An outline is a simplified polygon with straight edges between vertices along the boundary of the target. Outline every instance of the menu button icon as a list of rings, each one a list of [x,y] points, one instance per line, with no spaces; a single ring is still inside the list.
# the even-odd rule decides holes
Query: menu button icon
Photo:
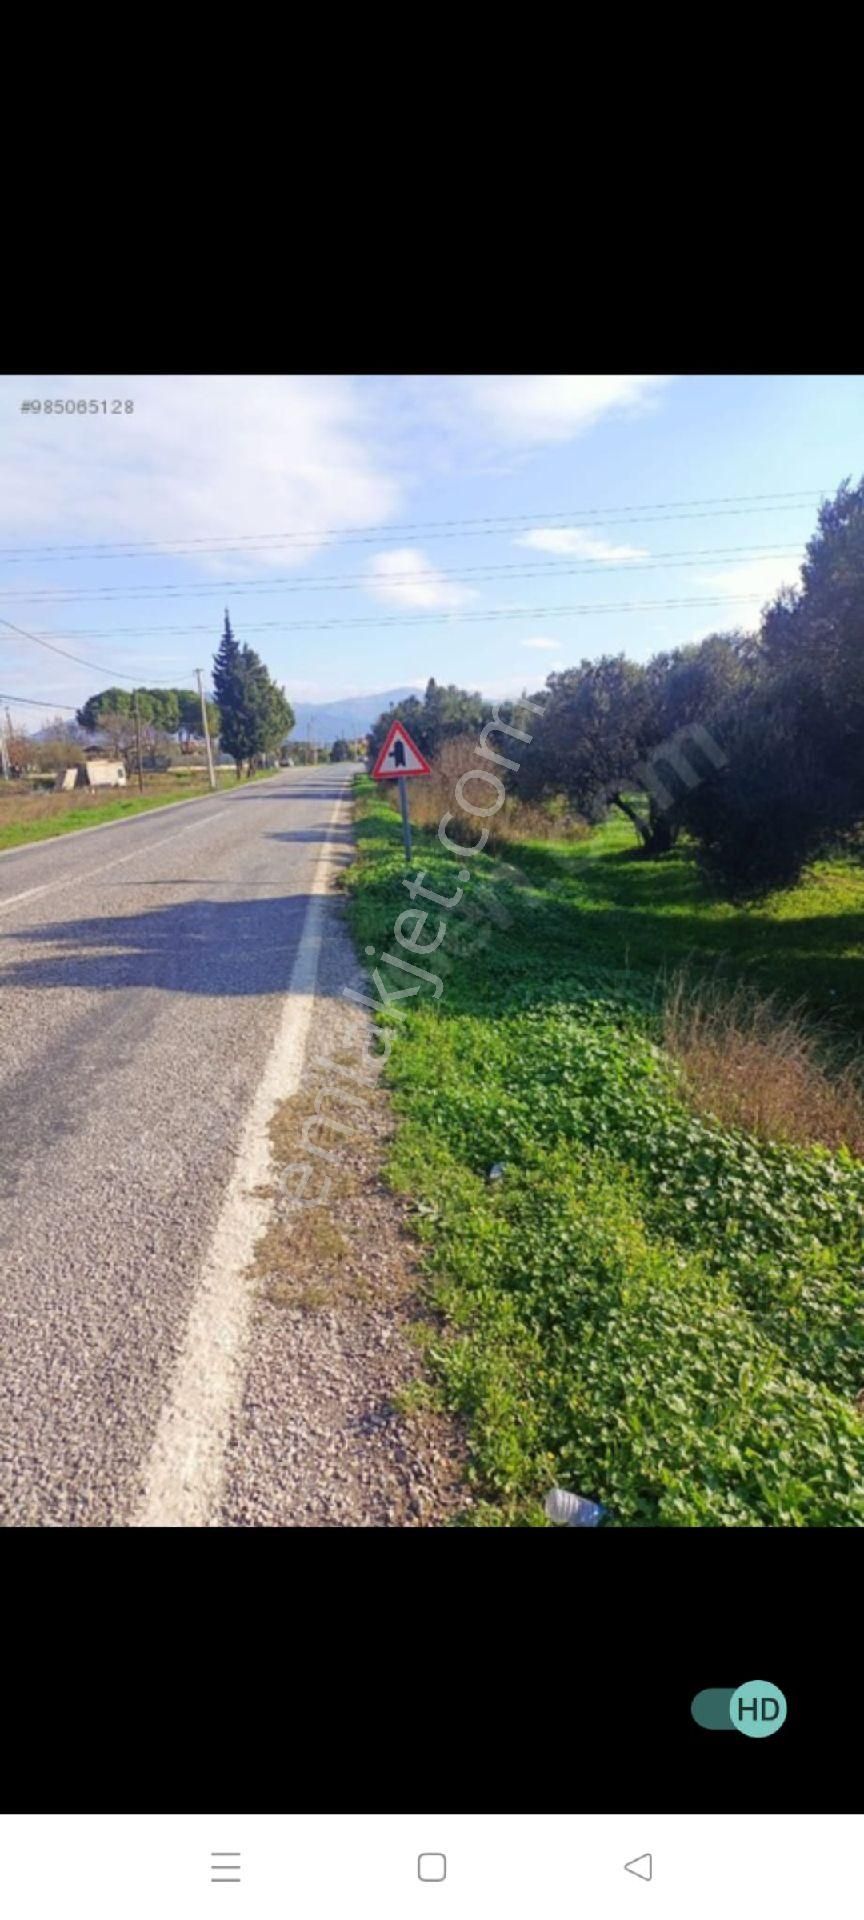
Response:
[[[240,1884],[241,1855],[239,1851],[210,1852],[211,1870],[210,1874],[211,1884]]]

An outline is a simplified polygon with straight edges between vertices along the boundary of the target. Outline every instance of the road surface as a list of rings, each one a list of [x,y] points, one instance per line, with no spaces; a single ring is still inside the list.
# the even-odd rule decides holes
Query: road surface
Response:
[[[162,1493],[147,1490],[148,1463],[160,1434],[163,1454],[176,1443],[165,1417],[189,1354],[189,1325],[263,1075],[288,1034],[292,991],[312,980],[304,955],[312,919],[319,928],[334,909],[320,899],[328,874],[346,855],[350,767],[289,770],[272,780],[0,856],[0,1523],[7,1526],[184,1524],[184,1513],[162,1515],[166,1475],[182,1481],[189,1465],[161,1461]],[[206,1505],[192,1519],[208,1524]]]

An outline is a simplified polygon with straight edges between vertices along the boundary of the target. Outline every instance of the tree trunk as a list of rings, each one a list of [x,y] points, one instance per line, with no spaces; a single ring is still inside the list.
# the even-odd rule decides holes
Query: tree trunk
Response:
[[[649,833],[646,842],[646,852],[653,856],[660,856],[672,850],[679,836],[680,824],[676,819],[673,810],[668,808],[661,810],[653,798],[649,802]]]
[[[631,803],[623,799],[620,794],[616,793],[611,796],[612,804],[618,807],[628,818],[635,827],[644,845],[649,839],[649,830],[645,822]]]
[[[672,820],[661,815],[652,821],[650,831],[645,842],[645,853],[653,857],[658,857],[671,851],[678,837],[679,828]]]
[[[680,828],[671,813],[659,810],[653,800],[649,802],[649,811],[647,822],[631,804],[616,793],[611,801],[630,819],[640,836],[642,854],[647,858],[660,857],[672,850],[678,838]]]

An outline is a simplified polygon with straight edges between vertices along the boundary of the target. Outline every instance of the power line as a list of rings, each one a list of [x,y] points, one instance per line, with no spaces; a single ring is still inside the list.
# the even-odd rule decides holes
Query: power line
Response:
[[[584,603],[566,603],[530,607],[523,606],[483,609],[467,612],[455,609],[442,609],[420,615],[379,615],[354,619],[338,619],[319,621],[275,621],[244,625],[244,632],[253,633],[268,630],[309,632],[322,630],[396,626],[419,624],[443,625],[450,622],[479,621],[512,618],[534,618],[546,615],[568,614],[589,615],[606,612],[649,611],[653,609],[728,604],[750,601],[762,602],[766,597],[760,590],[730,595],[693,596],[655,600]],[[212,631],[211,622],[174,628],[164,627],[147,629],[152,635],[187,634]]]
[[[7,627],[12,631],[29,640],[86,668],[94,673],[103,673],[130,680],[135,685],[140,685],[139,678],[119,669],[105,667],[98,663],[85,660],[53,642],[21,628],[0,616],[0,625]],[[192,673],[183,676],[184,680],[193,678]]]
[[[812,500],[825,498],[825,489],[808,489],[698,498],[688,500],[605,507],[574,507],[541,512],[441,520],[426,520],[370,525],[349,531],[342,528],[307,529],[298,532],[193,538],[184,543],[155,541],[137,542],[68,543],[0,548],[0,558],[32,560],[42,555],[52,558],[60,554],[68,558],[123,557],[148,552],[181,554],[245,550],[267,546],[319,546],[322,540],[337,539],[345,544],[407,533],[431,534],[449,537],[487,535],[510,527],[543,524],[562,519],[602,519],[608,524],[621,523],[611,516],[673,516],[673,509],[716,506],[720,510],[750,511],[750,505],[734,509],[734,502],[761,503],[773,501],[785,503],[775,507],[761,506],[761,511],[785,511],[788,502],[797,501],[803,506]],[[674,518],[713,517],[709,514],[674,514]]]
[[[655,600],[588,603],[568,603],[535,607],[500,608],[467,612],[452,610],[422,615],[401,616],[354,620],[338,620],[315,622],[274,623],[289,631],[295,628],[308,631],[336,628],[424,624],[441,624],[445,621],[466,622],[514,618],[534,618],[560,614],[592,615],[604,612],[618,613],[760,601],[764,598],[759,591],[734,595],[685,597]]]
[[[49,709],[55,712],[64,712],[77,713],[78,709],[59,702],[48,702],[23,696],[18,696],[4,693],[0,693],[0,702],[26,705]]]
[[[471,613],[449,613],[447,620],[473,621],[502,618],[534,618],[542,615],[566,613],[590,616],[598,612],[628,612],[691,606],[696,607],[744,603],[761,599],[761,594],[752,592],[743,594],[676,598],[663,600],[631,601],[596,603],[566,603],[560,606],[504,608]],[[295,623],[301,626],[310,625],[317,630],[332,627],[402,624],[402,617],[356,621],[330,621],[315,623]],[[31,700],[18,696],[0,694],[0,700],[6,699],[22,704],[52,707],[56,710],[76,712],[76,708],[64,707],[61,703]],[[409,617],[403,624],[443,624],[441,613]],[[280,626],[285,623],[274,622],[269,625]]]
[[[649,611],[653,609],[742,603],[763,601],[766,596],[759,590],[729,595],[690,596],[657,600],[575,603],[528,607],[523,606],[483,609],[466,612],[455,609],[442,609],[419,615],[378,615],[349,620],[305,621],[288,622],[280,620],[243,624],[246,633],[326,630],[333,627],[342,628],[422,624],[442,625],[455,621],[478,621],[575,613],[579,615],[607,612]],[[128,635],[146,632],[153,637],[171,636],[212,632],[212,622],[144,628],[113,628],[100,631]]]
[[[104,668],[100,664],[85,660],[41,636],[35,635],[0,617],[0,624],[23,637],[43,647],[95,672],[110,674],[117,671],[118,677],[125,678],[135,681],[136,677],[123,673],[119,670]]]
[[[698,566],[706,559],[734,558],[743,554],[764,558],[799,559],[800,548],[758,543],[689,551],[676,549],[642,559],[619,560],[582,557],[576,565],[566,565],[563,559],[524,565],[518,563],[453,569],[430,569],[382,574],[336,574],[298,582],[294,576],[263,582],[240,580],[216,580],[204,586],[185,587],[171,582],[156,586],[98,587],[81,592],[65,588],[14,590],[2,594],[4,601],[22,598],[32,604],[54,604],[98,600],[203,597],[228,590],[245,594],[301,593],[351,589],[471,577],[492,580],[503,577],[528,578],[629,571]]]

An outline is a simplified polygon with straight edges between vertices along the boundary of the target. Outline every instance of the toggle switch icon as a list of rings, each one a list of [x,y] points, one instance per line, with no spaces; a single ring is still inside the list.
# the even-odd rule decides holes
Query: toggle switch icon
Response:
[[[787,1704],[783,1692],[771,1682],[754,1680],[736,1688],[709,1688],[701,1690],[691,1702],[691,1715],[698,1725],[707,1730],[727,1731],[736,1730],[751,1738],[765,1738],[780,1730],[787,1718]]]

